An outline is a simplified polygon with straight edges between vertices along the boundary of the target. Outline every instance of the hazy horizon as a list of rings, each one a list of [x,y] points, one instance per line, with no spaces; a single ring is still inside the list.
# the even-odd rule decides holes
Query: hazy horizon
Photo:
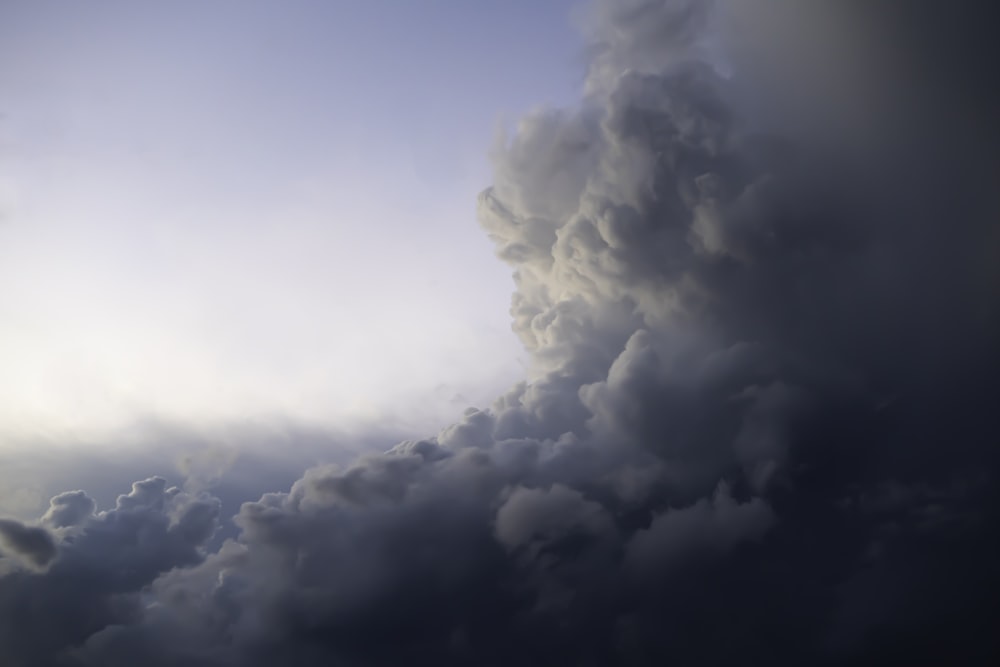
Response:
[[[0,96],[3,100],[0,290],[0,437],[107,437],[147,419],[216,425],[269,416],[322,426],[361,428],[392,421],[431,432],[456,419],[467,406],[487,402],[524,373],[525,361],[504,314],[514,285],[475,223],[475,195],[489,183],[489,152],[502,125],[533,106],[571,102],[574,77],[582,76],[581,46],[572,34],[565,2],[532,13],[535,33],[521,33],[522,48],[501,57],[477,49],[473,31],[486,22],[499,37],[516,20],[497,5],[474,11],[456,2],[395,6],[388,15],[370,3],[301,1],[281,8],[266,2],[72,5],[49,2],[8,4],[0,34]]]

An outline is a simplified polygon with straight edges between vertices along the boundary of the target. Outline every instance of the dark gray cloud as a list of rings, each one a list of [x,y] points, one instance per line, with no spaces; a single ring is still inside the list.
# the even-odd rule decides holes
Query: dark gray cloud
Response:
[[[995,135],[986,124],[956,130],[957,110],[992,105],[993,96],[965,89],[988,80],[981,29],[942,4],[894,3],[802,3],[779,19],[765,5],[652,1],[598,2],[587,20],[594,62],[581,108],[528,115],[496,157],[496,183],[480,196],[480,222],[514,272],[513,326],[533,358],[529,379],[435,436],[349,461],[310,468],[288,489],[240,506],[233,536],[214,549],[220,501],[147,478],[103,513],[80,491],[56,496],[43,520],[53,553],[0,579],[0,610],[30,608],[0,639],[0,659],[15,665],[525,664],[897,664],[930,660],[944,664],[987,664],[996,653],[1000,546],[988,528],[996,519],[997,429],[993,417],[1000,337]],[[862,68],[856,52],[835,67],[828,56],[851,49],[820,28],[827,11],[870,36],[872,68]],[[829,71],[838,77],[822,114],[800,95]],[[883,82],[872,113],[858,113],[858,94]],[[910,70],[934,62],[923,88]],[[745,27],[728,48],[726,20]],[[976,48],[963,52],[966,26]]]
[[[7,550],[15,556],[22,559],[32,566],[40,568],[45,566],[56,556],[56,545],[50,534],[43,528],[26,525],[16,520],[0,518],[0,544]]]
[[[93,514],[94,500],[81,492],[66,493],[54,498],[44,521],[53,527],[53,532],[5,521],[4,536],[9,537],[15,551],[37,566],[48,565],[43,573],[24,568],[13,569],[0,579],[0,606],[4,611],[5,622],[0,629],[0,662],[13,665],[50,665],[58,655],[110,624],[139,619],[144,605],[139,592],[162,574],[176,567],[192,566],[203,559],[202,547],[214,533],[217,525],[219,502],[214,498],[189,494],[167,485],[165,479],[156,477],[133,483],[131,491],[118,497],[115,508]]]

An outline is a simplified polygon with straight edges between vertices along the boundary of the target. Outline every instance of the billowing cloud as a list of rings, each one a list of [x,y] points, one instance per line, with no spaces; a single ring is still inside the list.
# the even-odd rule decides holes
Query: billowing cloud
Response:
[[[77,644],[107,625],[139,618],[142,607],[137,594],[160,575],[176,567],[191,566],[202,560],[201,546],[212,536],[217,525],[218,501],[213,498],[193,496],[167,484],[163,478],[152,478],[134,483],[130,492],[119,496],[115,508],[93,514],[94,501],[83,492],[71,492],[55,497],[42,522],[53,528],[29,527],[10,521],[3,521],[3,534],[16,553],[37,566],[47,566],[43,573],[30,568],[15,568],[0,579],[0,604],[7,620],[0,629],[0,656],[6,664],[22,665],[50,664],[62,651]]]
[[[727,3],[651,1],[599,2],[589,20],[594,62],[581,108],[528,115],[496,156],[496,184],[480,196],[480,222],[514,272],[513,326],[534,360],[529,376],[485,410],[472,409],[441,433],[347,463],[310,468],[290,488],[244,504],[234,519],[239,534],[216,550],[205,548],[217,529],[218,501],[147,478],[103,513],[80,491],[55,497],[39,528],[9,521],[0,525],[6,547],[29,564],[0,578],[0,610],[31,608],[0,639],[0,657],[8,664],[102,665],[689,664],[851,664],[933,658],[946,663],[984,661],[997,649],[987,630],[996,619],[997,545],[984,530],[995,517],[996,428],[992,417],[1000,328],[995,195],[990,194],[998,160],[937,123],[940,109],[895,108],[900,125],[889,130],[891,96],[866,128],[805,116],[796,92],[751,104],[754,86],[791,85],[813,69],[790,67],[769,78],[766,44],[750,51],[744,68],[723,61],[721,23],[735,16]],[[895,44],[903,68],[911,51],[946,49],[920,30]],[[928,16],[904,3],[890,7],[900,20],[925,21]],[[758,20],[739,46],[773,34]],[[880,24],[861,11],[854,19],[877,32]],[[840,72],[849,91],[857,72]],[[948,52],[948,69],[965,61]]]

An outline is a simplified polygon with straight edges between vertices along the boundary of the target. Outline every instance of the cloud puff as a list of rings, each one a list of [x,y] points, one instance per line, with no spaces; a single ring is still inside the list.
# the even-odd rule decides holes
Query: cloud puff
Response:
[[[160,477],[134,483],[131,492],[120,496],[114,509],[93,514],[94,501],[80,491],[54,497],[43,521],[57,530],[53,532],[5,520],[1,525],[6,543],[36,566],[48,565],[44,573],[18,569],[0,578],[0,608],[4,608],[6,621],[0,629],[0,658],[5,664],[22,665],[50,664],[54,657],[109,624],[138,618],[142,608],[140,592],[160,575],[174,568],[193,565],[203,558],[200,547],[213,535],[219,504],[212,498],[192,496],[166,484]]]
[[[771,510],[759,497],[742,504],[734,501],[724,483],[720,485],[711,499],[702,499],[691,507],[667,511],[655,517],[647,529],[637,531],[627,546],[627,559],[643,578],[655,577],[659,574],[668,571],[672,562],[681,559],[724,553],[733,546],[745,540],[759,539],[770,527],[775,518]]]
[[[59,494],[50,500],[50,507],[42,517],[42,521],[56,528],[66,528],[80,524],[94,513],[96,505],[93,499],[84,492],[79,490]]]
[[[23,559],[33,566],[40,568],[48,564],[56,555],[55,544],[50,534],[42,528],[27,525],[11,519],[0,519],[0,543],[16,556]]]
[[[654,664],[805,663],[982,658],[994,649],[983,629],[999,610],[985,591],[995,584],[997,547],[980,529],[995,517],[995,429],[989,408],[998,364],[1000,282],[992,280],[997,240],[981,175],[989,159],[943,132],[928,139],[936,112],[878,142],[857,127],[825,126],[778,89],[763,110],[745,99],[756,84],[769,91],[761,48],[743,70],[721,71],[715,27],[728,4],[652,1],[598,2],[592,15],[593,66],[581,108],[528,115],[496,157],[496,184],[480,195],[480,222],[514,272],[513,327],[533,356],[529,379],[436,435],[347,463],[310,468],[290,488],[242,505],[234,520],[240,532],[214,552],[204,547],[216,530],[219,502],[147,478],[102,513],[79,491],[54,497],[39,529],[9,522],[2,533],[14,552],[49,567],[44,573],[20,570],[0,578],[0,610],[30,607],[0,639],[11,664],[124,665]],[[961,157],[961,179],[935,159],[942,155]],[[787,83],[804,74],[792,68],[775,78]]]

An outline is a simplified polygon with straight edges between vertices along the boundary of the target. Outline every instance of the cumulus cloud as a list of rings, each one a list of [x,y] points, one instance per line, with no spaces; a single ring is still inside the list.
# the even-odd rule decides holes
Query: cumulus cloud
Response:
[[[48,564],[56,555],[55,543],[49,533],[42,528],[27,525],[11,519],[0,519],[0,544],[16,556],[23,559],[32,566],[40,568]]]
[[[708,556],[725,551],[742,541],[759,539],[768,529],[774,519],[771,509],[758,497],[740,505],[733,500],[725,483],[721,483],[711,499],[702,499],[691,507],[667,511],[655,517],[648,528],[636,532],[627,547],[627,558],[642,578],[655,577],[669,570],[674,561],[689,557]]]
[[[0,610],[31,608],[0,635],[4,664],[121,665],[659,664],[804,663],[852,664],[932,657],[947,662],[985,660],[996,648],[985,629],[1000,611],[987,591],[998,584],[996,544],[982,530],[995,515],[996,428],[991,419],[1000,335],[994,198],[984,191],[983,169],[998,162],[946,129],[928,136],[943,115],[907,107],[918,119],[874,143],[868,130],[886,128],[895,96],[864,129],[803,116],[799,98],[780,87],[822,70],[820,64],[772,71],[768,43],[749,50],[745,67],[723,62],[720,40],[737,11],[726,2],[598,1],[587,25],[594,60],[580,108],[530,114],[496,154],[496,183],[479,197],[480,222],[514,272],[513,327],[533,357],[529,376],[484,410],[473,409],[441,433],[349,462],[310,468],[289,489],[243,504],[234,519],[239,532],[216,549],[205,548],[217,530],[220,501],[149,478],[101,513],[82,491],[55,496],[39,528],[9,521],[0,525],[5,547],[33,566],[0,577]],[[911,50],[944,48],[916,29],[894,45],[904,68]],[[757,17],[740,39],[742,49],[789,28]],[[913,2],[883,7],[901,20],[926,21]],[[879,24],[861,10],[853,19],[877,32]],[[771,96],[763,105],[748,100],[757,86]],[[794,40],[785,46],[791,59],[805,46]],[[849,91],[857,72],[840,72]],[[815,29],[804,17],[790,26]],[[949,68],[964,61],[949,52]]]
[[[216,525],[219,503],[213,498],[193,496],[167,484],[163,478],[152,478],[134,483],[130,492],[119,496],[115,508],[93,514],[94,501],[82,492],[65,493],[53,499],[43,521],[57,530],[52,532],[6,520],[0,523],[4,544],[37,568],[47,566],[42,574],[31,569],[15,570],[0,578],[0,608],[4,609],[6,621],[0,629],[0,660],[9,665],[51,665],[58,655],[109,624],[138,618],[142,608],[140,592],[160,575],[176,567],[191,566],[202,560],[201,546],[211,537]]]
[[[96,505],[93,499],[84,492],[79,490],[59,494],[50,500],[50,507],[42,517],[42,521],[56,528],[65,528],[78,525],[93,514]]]

